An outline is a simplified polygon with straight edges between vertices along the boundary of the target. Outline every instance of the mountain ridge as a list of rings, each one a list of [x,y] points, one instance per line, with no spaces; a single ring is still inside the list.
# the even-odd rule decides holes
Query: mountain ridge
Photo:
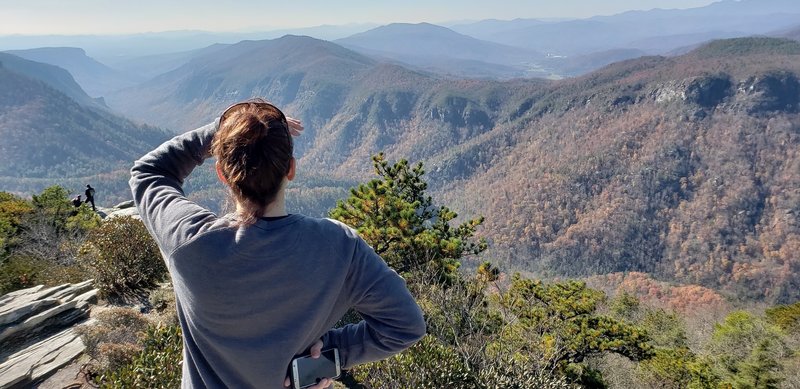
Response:
[[[18,50],[10,50],[6,52],[29,60],[53,65],[67,70],[86,93],[94,97],[101,97],[112,91],[131,86],[137,81],[129,76],[107,66],[88,56],[83,49],[71,47],[45,47],[36,49]]]
[[[533,51],[480,40],[454,31],[444,27],[427,23],[392,23],[344,38],[336,40],[335,43],[364,54],[385,58],[441,74],[449,74],[462,77],[512,78],[525,76],[532,63],[545,57],[541,54]]]
[[[492,256],[508,267],[554,275],[582,276],[629,271],[651,272],[657,279],[710,286],[740,297],[782,302],[796,300],[800,263],[791,253],[800,235],[797,206],[800,200],[789,188],[800,186],[798,140],[794,134],[800,126],[800,63],[794,42],[769,38],[745,38],[712,42],[678,57],[649,56],[615,63],[581,77],[557,81],[535,80],[454,80],[371,60],[350,51],[314,42],[329,48],[320,63],[311,58],[292,58],[305,73],[296,73],[291,94],[285,94],[288,74],[282,58],[263,62],[277,51],[257,51],[259,66],[235,68],[237,94],[275,90],[274,98],[288,114],[304,119],[308,132],[297,140],[299,166],[312,175],[341,181],[369,178],[369,156],[381,150],[389,157],[425,161],[434,192],[460,213],[485,215],[487,224],[482,233],[492,242]],[[194,73],[168,89],[180,91],[180,84],[233,79],[218,56],[213,65],[201,66],[203,59],[175,74]],[[218,90],[185,85],[196,92],[193,103],[206,108],[206,121],[230,103]],[[177,110],[174,94],[143,98],[173,106],[165,120],[195,120]],[[308,98],[320,86],[334,87],[323,97]],[[339,63],[350,68],[337,71],[326,66]],[[270,88],[253,88],[265,79]],[[295,47],[309,38],[293,38]],[[345,74],[346,81],[328,78]],[[273,42],[249,45],[281,46]],[[775,253],[760,258],[764,250]]]
[[[166,134],[156,128],[138,126],[98,108],[86,107],[74,101],[68,96],[44,83],[17,73],[4,67],[0,67],[0,82],[4,86],[0,93],[0,176],[4,178],[35,179],[40,178],[47,179],[83,176],[104,172],[121,164],[125,165],[165,139]]]
[[[127,115],[145,121],[161,123],[166,127],[183,131],[194,128],[211,120],[230,103],[256,96],[271,96],[274,102],[283,105],[292,103],[305,105],[324,98],[336,99],[358,72],[374,64],[373,60],[329,42],[308,37],[286,36],[278,39],[262,41],[245,41],[221,49],[213,53],[195,58],[188,63],[135,88],[124,90],[108,97],[109,104]],[[161,109],[162,101],[152,101],[151,97],[160,93],[174,99]],[[189,106],[190,114],[176,114]],[[306,94],[298,97],[302,84]],[[336,107],[332,106],[319,114],[325,114]],[[196,96],[202,96],[204,101],[198,102]],[[331,106],[323,103],[318,106]]]
[[[85,106],[98,107],[103,104],[87,95],[74,79],[70,73],[64,69],[53,65],[28,60],[11,54],[0,52],[0,62],[4,68],[14,72],[47,84],[65,94],[75,101]]]
[[[678,46],[658,42],[664,31],[670,31],[670,35],[706,34],[703,40],[733,37],[757,34],[765,34],[776,29],[795,26],[800,15],[800,3],[781,0],[745,0],[740,1],[719,1],[703,7],[684,9],[633,11],[612,15],[557,22],[535,23],[525,23],[510,21],[505,24],[497,23],[492,28],[473,31],[474,37],[513,46],[530,48],[542,52],[563,55],[577,55],[612,49],[629,48],[645,50],[652,54],[662,54],[683,46],[701,42],[696,40],[678,42]],[[470,31],[470,25],[452,27],[457,31]],[[651,47],[638,47],[636,41],[647,41]],[[707,35],[715,31],[729,35]]]

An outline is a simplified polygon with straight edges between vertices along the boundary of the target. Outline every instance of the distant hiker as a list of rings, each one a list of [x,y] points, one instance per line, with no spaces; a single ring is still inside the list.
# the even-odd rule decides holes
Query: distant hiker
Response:
[[[86,186],[85,194],[86,198],[85,202],[87,203],[91,203],[92,207],[93,210],[96,211],[95,203],[94,198],[95,193],[95,189],[88,184]]]
[[[74,207],[79,208],[82,203],[81,195],[78,195],[72,199],[72,203]]]
[[[298,136],[303,129],[299,121],[287,117],[275,106],[259,99],[232,105],[213,123],[173,138],[136,161],[131,171],[130,185],[139,214],[164,255],[173,281],[183,339],[182,387],[281,388],[291,385],[286,373],[293,358],[304,353],[318,359],[321,349],[338,348],[342,369],[389,357],[413,345],[426,334],[426,322],[404,281],[353,229],[337,221],[286,213],[285,189],[296,173],[292,136]],[[186,198],[182,185],[192,170],[214,155],[218,177],[233,196],[237,212],[221,217]],[[366,319],[334,330],[333,325],[352,307]],[[309,388],[320,389],[333,384],[327,377]]]

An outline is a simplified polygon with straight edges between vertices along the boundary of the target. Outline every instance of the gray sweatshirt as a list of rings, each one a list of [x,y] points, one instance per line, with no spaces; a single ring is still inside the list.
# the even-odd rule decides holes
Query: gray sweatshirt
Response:
[[[176,296],[178,315],[184,338],[183,387],[282,388],[292,358],[303,353],[317,340],[323,338],[324,348],[338,347],[343,368],[385,358],[405,349],[424,336],[426,328],[422,312],[410,294],[403,279],[394,271],[350,228],[334,220],[313,218],[295,214],[275,221],[260,220],[250,227],[235,227],[235,215],[220,217],[186,198],[182,188],[183,180],[207,158],[217,122],[173,138],[136,161],[131,171],[130,186],[142,220],[157,242],[169,269]],[[331,330],[334,324],[352,306],[365,318],[357,324]]]

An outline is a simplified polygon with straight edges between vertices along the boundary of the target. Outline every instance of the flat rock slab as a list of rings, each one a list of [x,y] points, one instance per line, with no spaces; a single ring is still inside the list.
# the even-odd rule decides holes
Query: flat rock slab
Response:
[[[106,218],[109,219],[117,217],[125,216],[129,216],[137,219],[141,219],[139,215],[138,210],[135,208],[127,208],[123,209],[115,210],[114,211],[108,214]]]
[[[7,360],[0,364],[0,389],[26,387],[50,374],[56,370],[66,365],[84,352],[85,345],[73,327],[69,328],[49,338],[34,344],[16,353],[9,356]]]
[[[9,352],[8,347],[9,342],[15,338],[31,339],[37,332],[43,332],[51,327],[57,329],[68,326],[86,317],[90,303],[96,302],[98,290],[92,288],[92,280],[74,284],[66,284],[46,289],[36,287],[14,292],[0,298],[0,346],[3,350],[0,354],[5,354]]]
[[[73,327],[89,317],[90,304],[97,302],[98,290],[93,288],[91,280],[75,284],[68,284],[47,288],[40,286],[14,292],[0,297],[0,389],[29,387],[72,361],[84,352],[85,345]]]
[[[58,299],[40,299],[42,300],[24,301],[14,304],[9,304],[2,308],[7,308],[0,313],[0,326],[7,325],[18,321],[24,318],[38,313],[58,304]]]

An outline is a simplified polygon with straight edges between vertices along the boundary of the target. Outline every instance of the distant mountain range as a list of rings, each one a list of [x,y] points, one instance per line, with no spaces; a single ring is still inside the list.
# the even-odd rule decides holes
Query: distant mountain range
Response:
[[[529,76],[546,76],[547,74],[530,71],[535,63],[539,62],[545,57],[541,53],[516,47],[507,46],[481,40],[457,33],[447,28],[426,23],[414,24],[397,23],[379,27],[368,31],[335,41],[335,43],[365,54],[390,59],[436,72],[462,77],[476,77],[506,73],[506,78]],[[493,72],[490,67],[497,68]]]
[[[81,88],[69,72],[62,68],[48,64],[27,60],[17,56],[0,52],[0,63],[5,69],[45,83],[49,86],[64,94],[76,102],[84,106],[101,106],[102,102],[94,99],[87,95],[85,91]]]
[[[331,43],[306,37],[288,36],[279,39],[264,41],[244,41],[234,45],[221,47],[213,52],[197,56],[186,64],[138,86],[110,95],[107,100],[112,107],[131,117],[178,131],[194,128],[211,120],[229,103],[257,96],[266,96],[282,106],[288,105],[290,114],[294,109],[306,112],[305,121],[314,127],[329,119],[340,106],[345,93],[359,73],[376,64],[374,60]]]
[[[90,56],[108,64],[124,59],[128,59],[156,55],[190,51],[219,43],[230,44],[245,40],[254,40],[273,39],[287,34],[308,35],[323,39],[332,40],[341,38],[376,27],[376,24],[327,25],[301,28],[236,33],[186,30],[117,35],[12,35],[0,36],[0,50],[16,50],[43,47],[79,47],[88,52]]]
[[[800,20],[800,3],[783,0],[744,0],[718,2],[705,7],[679,10],[657,10],[628,12],[616,15],[577,20],[551,21],[520,19],[509,21],[488,20],[446,28],[425,23],[417,24],[394,24],[383,26],[335,41],[344,46],[374,57],[387,59],[439,74],[458,77],[505,79],[520,77],[560,78],[580,75],[614,62],[650,54],[684,53],[697,45],[716,39],[743,37],[755,34],[768,34],[778,30],[797,26]]]
[[[507,22],[497,21],[487,21],[450,27],[454,31],[470,35],[476,38],[512,46],[528,48],[544,53],[571,56],[620,48],[644,50],[652,54],[662,54],[680,47],[714,39],[764,34],[774,30],[796,26],[800,17],[800,2],[792,0],[723,0],[704,7],[685,9],[666,10],[632,11],[610,16],[600,16],[587,19],[553,22],[519,19]]]
[[[38,48],[44,46],[79,47],[114,70],[97,68],[97,64],[76,65],[86,59],[75,53],[52,56],[40,54],[29,58],[67,68],[91,96],[105,96],[110,91],[130,85],[132,81],[144,81],[184,65],[194,57],[243,40],[260,40],[276,38],[287,34],[302,35],[331,40],[380,61],[387,61],[452,78],[508,79],[521,77],[563,78],[584,74],[618,60],[636,58],[642,54],[679,55],[707,41],[786,31],[800,25],[800,3],[793,0],[723,0],[704,7],[685,9],[634,11],[613,15],[574,20],[551,20],[517,19],[509,21],[489,20],[453,25],[447,28],[426,23],[414,24],[324,26],[250,33],[218,33],[203,31],[176,31],[114,36],[0,36],[0,49]],[[83,76],[94,73],[113,75],[94,79]]]
[[[482,214],[487,218],[482,233],[492,243],[491,257],[510,269],[577,277],[628,271],[646,272],[661,280],[707,285],[735,296],[777,302],[795,302],[800,296],[800,157],[800,46],[795,1],[777,0],[724,1],[693,10],[656,10],[574,21],[487,21],[451,29],[430,25],[390,25],[339,41],[347,46],[303,36],[215,45],[197,50],[116,62],[114,68],[149,80],[106,95],[107,106],[135,120],[182,132],[212,121],[228,104],[255,96],[266,97],[307,125],[296,146],[301,175],[292,188],[292,210],[322,215],[356,182],[371,178],[370,156],[383,150],[390,159],[424,160],[435,198],[466,215]],[[58,68],[28,64],[6,53],[4,63],[0,107],[0,126],[15,143],[0,144],[8,176],[47,177],[119,166],[164,138],[155,128],[137,126],[92,107],[93,99],[80,104],[67,97],[69,81]],[[225,195],[209,170],[188,183],[188,190],[217,205]],[[526,49],[463,35],[528,36]],[[512,78],[517,71],[565,76],[587,74],[562,80]],[[754,37],[707,41],[716,36],[749,35],[756,32],[785,38]],[[544,46],[560,44],[567,56]],[[541,44],[547,56],[538,55],[532,47]],[[644,55],[669,49],[669,56]],[[62,155],[52,144],[65,145]],[[92,155],[80,146],[98,150]],[[0,186],[11,181],[0,176]]]
[[[434,187],[444,202],[470,214],[483,214],[487,220],[484,232],[494,245],[493,255],[512,267],[576,276],[623,271],[646,271],[662,279],[714,286],[740,296],[785,301],[799,298],[800,261],[790,253],[800,234],[800,199],[792,188],[800,187],[799,138],[793,135],[800,126],[800,42],[757,37],[713,42],[677,58],[647,57],[617,63],[579,78],[553,82],[542,80],[454,80],[379,62],[329,42],[290,35],[277,40],[239,43],[201,57],[140,87],[122,91],[108,100],[111,106],[131,116],[183,131],[209,121],[230,103],[252,96],[268,97],[307,124],[308,132],[298,139],[299,166],[312,177],[327,177],[328,183],[369,177],[369,155],[384,150],[389,157],[425,161]],[[775,254],[761,256],[765,249]]]
[[[105,60],[108,65],[121,72],[128,75],[129,78],[135,78],[141,80],[138,84],[178,68],[191,61],[193,58],[210,54],[231,44],[226,44],[218,43],[203,48],[180,52],[133,57],[128,56],[109,58]]]

